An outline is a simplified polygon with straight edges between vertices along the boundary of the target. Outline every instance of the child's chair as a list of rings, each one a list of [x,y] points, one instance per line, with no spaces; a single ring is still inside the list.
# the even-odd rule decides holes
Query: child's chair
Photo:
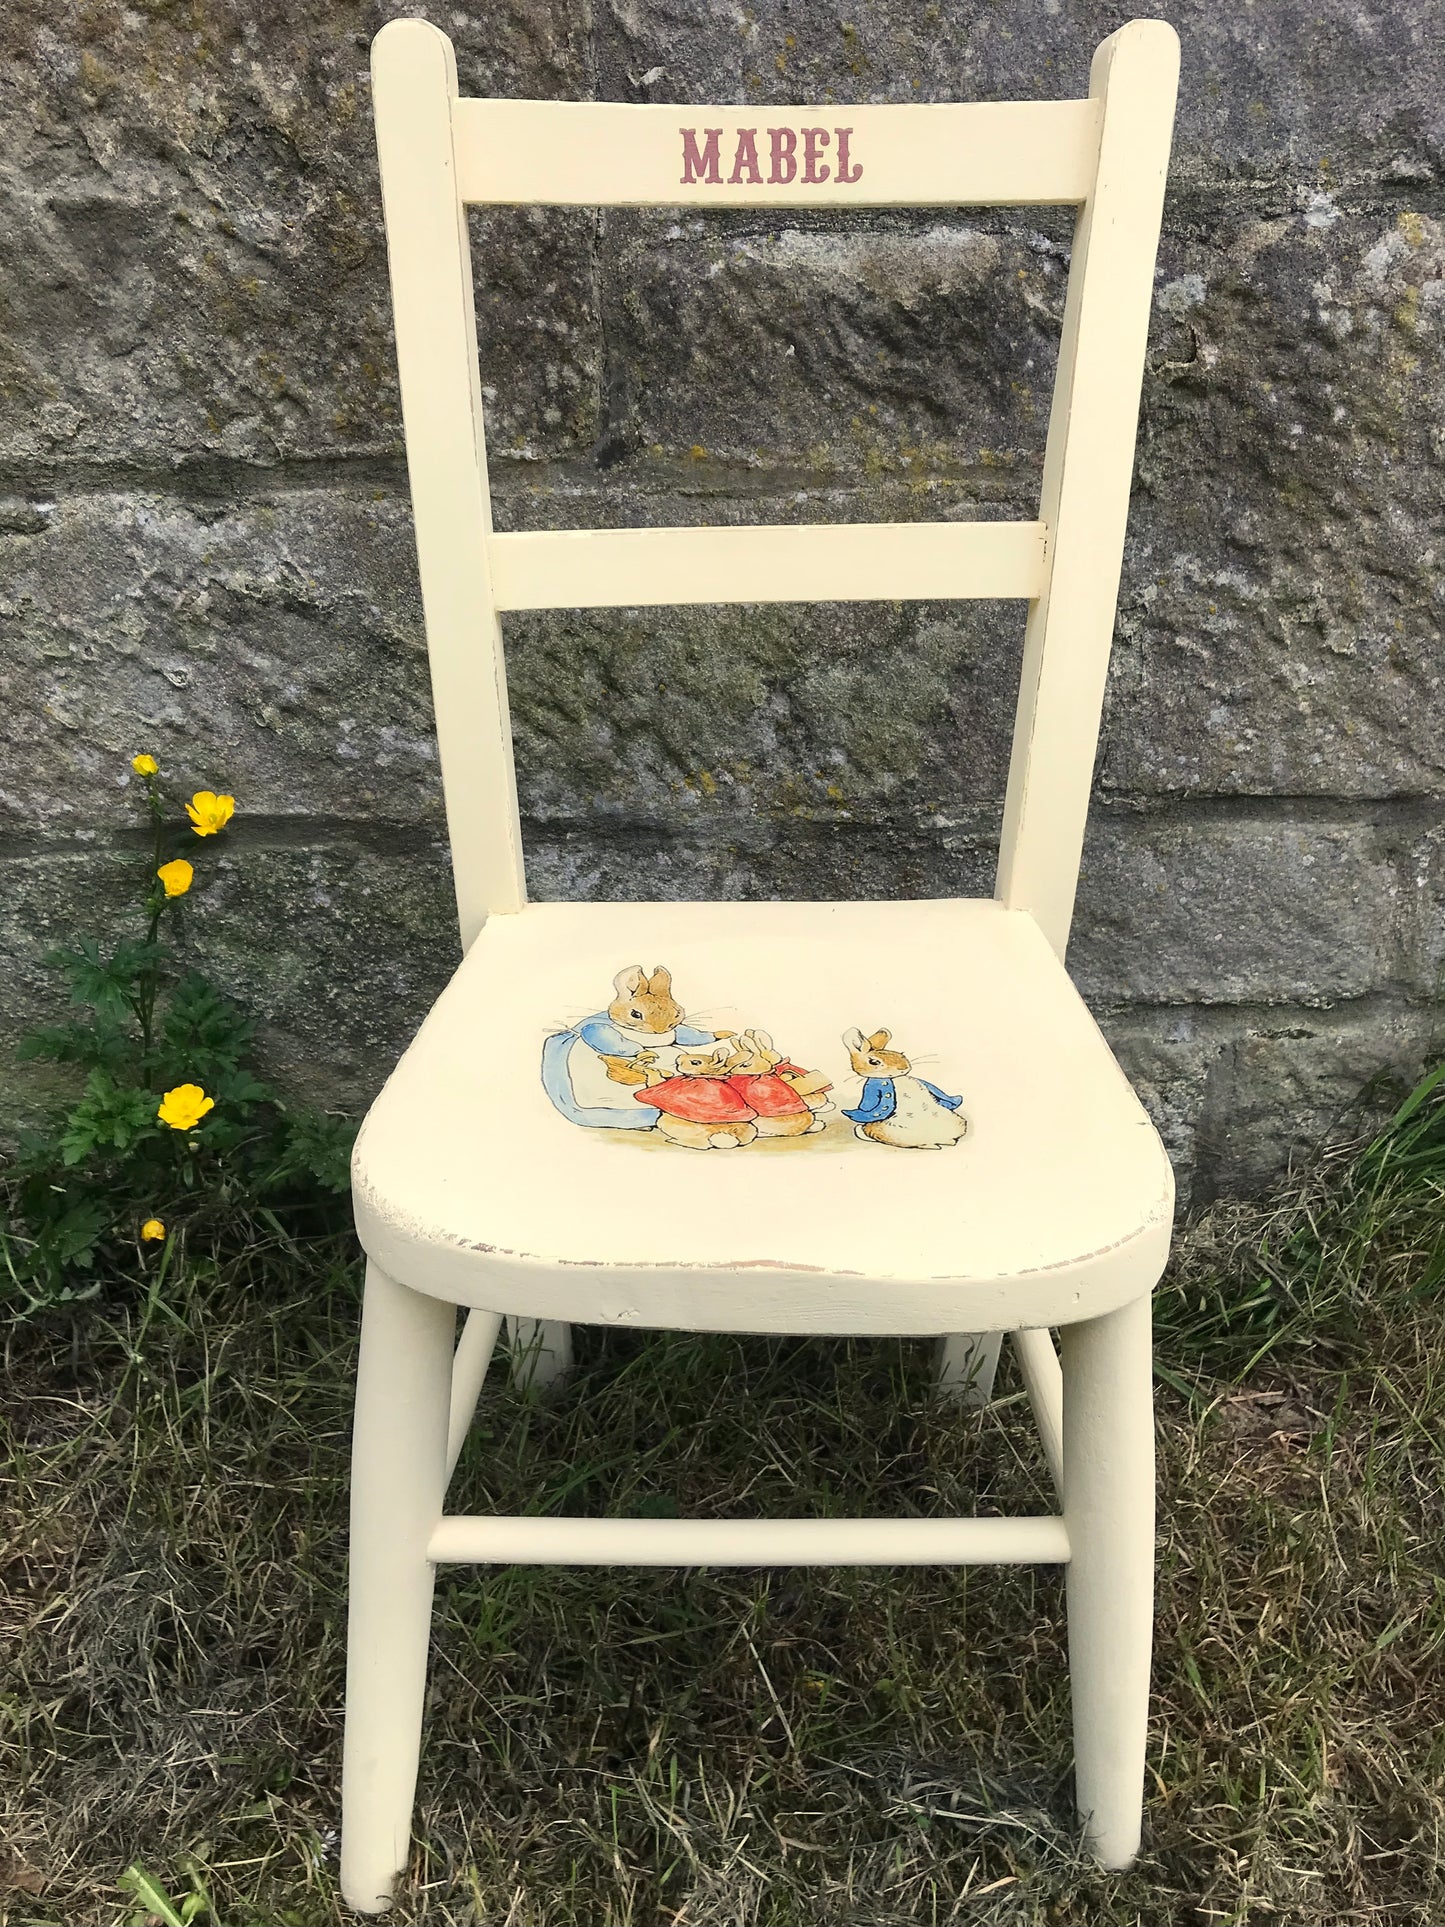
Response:
[[[380,1911],[408,1857],[435,1571],[440,1562],[731,1565],[1051,1562],[1066,1565],[1078,1809],[1097,1858],[1123,1868],[1139,1846],[1152,1619],[1153,1471],[1150,1298],[1168,1254],[1174,1192],[1165,1151],[1063,968],[1117,598],[1150,298],[1177,79],[1177,36],[1159,21],[1128,24],[1097,49],[1088,99],[1004,104],[737,109],[459,99],[451,44],[429,24],[407,19],[387,25],[374,44],[375,108],[412,497],[464,960],[372,1108],[355,1151],[355,1214],[368,1259],[354,1445],[342,1887],[353,1907]],[[468,203],[782,207],[1066,203],[1079,209],[1037,520],[797,527],[717,527],[495,534],[491,524],[466,219]],[[1030,604],[996,891],[991,901],[526,905],[499,618],[507,610],[660,604],[1013,596]],[[987,1398],[1000,1332],[1010,1332],[1060,1498],[1059,1517],[728,1521],[444,1516],[444,1495],[503,1316],[535,1374],[566,1368],[570,1320],[725,1332],[938,1335],[942,1385]],[[640,1157],[647,1209],[617,1209],[636,1189]],[[943,1086],[911,1075],[919,1051]]]

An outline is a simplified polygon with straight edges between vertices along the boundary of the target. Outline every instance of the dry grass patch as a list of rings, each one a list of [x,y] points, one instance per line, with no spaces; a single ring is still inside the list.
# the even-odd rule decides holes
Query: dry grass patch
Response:
[[[1441,1484],[1445,1351],[1435,1286],[1442,1255],[1440,1118],[1430,1097],[1383,1141],[1331,1155],[1270,1205],[1221,1208],[1192,1231],[1160,1306],[1161,1535],[1157,1663],[1145,1858],[1121,1880],[1080,1858],[1069,1803],[1068,1710],[1060,1576],[1051,1570],[746,1572],[450,1571],[442,1578],[413,1877],[393,1918],[445,1927],[879,1927],[956,1922],[1425,1927],[1445,1919],[1445,1594]],[[298,1250],[273,1237],[229,1258],[176,1254],[161,1290],[137,1305],[118,1298],[85,1324],[11,1330],[5,1397],[2,1917],[9,1927],[159,1920],[311,1927],[348,1918],[334,1887],[343,1628],[344,1487],[358,1281],[341,1246]],[[459,1474],[459,1506],[633,1514],[1003,1510],[1046,1504],[1043,1467],[1015,1385],[984,1415],[952,1414],[932,1400],[922,1345],[747,1340],[581,1333],[579,1374],[558,1398],[518,1397],[494,1374]]]

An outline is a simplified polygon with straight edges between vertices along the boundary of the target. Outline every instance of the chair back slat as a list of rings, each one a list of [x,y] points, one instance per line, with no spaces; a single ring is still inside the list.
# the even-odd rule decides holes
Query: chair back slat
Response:
[[[1001,522],[811,525],[795,527],[657,528],[492,535],[490,547],[492,592],[499,610],[820,601],[998,598],[1036,599],[1044,586],[1045,529],[1043,523]]]
[[[1098,151],[1098,103],[1092,99],[1042,102],[758,109],[472,99],[457,103],[454,133],[459,193],[466,202],[600,206],[916,206],[1080,203],[1088,196]]]
[[[1030,604],[995,894],[1010,907],[1030,912],[1062,955],[1070,923],[1097,744],[1120,574],[1151,293],[1178,75],[1178,36],[1162,21],[1134,21],[1096,51],[1086,101],[761,110],[459,99],[451,43],[426,21],[393,20],[373,43],[374,96],[404,420],[441,762],[463,945],[490,914],[520,909],[525,897],[499,613],[506,610],[752,602],[1015,596]],[[471,202],[609,206],[1077,205],[1077,221],[1037,521],[493,533],[489,498],[466,208]]]

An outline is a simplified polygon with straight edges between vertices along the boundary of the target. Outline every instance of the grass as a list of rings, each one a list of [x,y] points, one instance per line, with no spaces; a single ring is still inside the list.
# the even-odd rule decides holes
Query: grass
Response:
[[[1445,1261],[1445,1111],[1436,1085],[1374,1142],[1336,1146],[1265,1204],[1219,1206],[1188,1230],[1159,1303],[1161,1494],[1158,1637],[1144,1857],[1128,1877],[1103,1876],[1080,1855],[1071,1814],[1061,1578],[1052,1570],[755,1572],[451,1571],[441,1581],[413,1872],[394,1919],[443,1927],[869,1927],[960,1922],[1322,1927],[1445,1920],[1445,1525],[1441,1473],[1445,1364],[1438,1284]],[[238,1254],[174,1251],[139,1302],[118,1296],[83,1324],[10,1331],[4,1409],[0,1913],[8,1927],[147,1921],[309,1927],[347,1919],[335,1886],[343,1640],[345,1464],[358,1285],[345,1245],[295,1247],[272,1232]],[[1047,1503],[1041,1460],[1015,1383],[984,1414],[953,1413],[930,1398],[925,1346],[581,1333],[576,1379],[551,1399],[514,1395],[494,1372],[458,1480],[461,1506],[673,1513],[1037,1508]]]

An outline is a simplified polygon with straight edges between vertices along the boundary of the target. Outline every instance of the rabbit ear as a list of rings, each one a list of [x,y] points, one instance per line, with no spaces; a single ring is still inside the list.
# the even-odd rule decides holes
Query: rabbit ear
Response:
[[[633,966],[618,973],[614,980],[614,989],[617,994],[629,996],[635,994],[643,982],[644,974],[641,966]]]
[[[871,1035],[867,1040],[869,1047],[875,1051],[882,1050],[888,1043],[892,1033],[886,1029],[880,1029]]]
[[[855,1027],[844,1033],[842,1040],[845,1046],[851,1050],[862,1050],[864,1046],[864,1040],[860,1029]]]
[[[755,1028],[750,1034],[756,1045],[765,1052],[772,1052],[772,1038],[768,1032]]]
[[[653,994],[662,995],[669,994],[671,987],[671,975],[669,970],[662,966],[656,966],[648,983],[648,988]]]

